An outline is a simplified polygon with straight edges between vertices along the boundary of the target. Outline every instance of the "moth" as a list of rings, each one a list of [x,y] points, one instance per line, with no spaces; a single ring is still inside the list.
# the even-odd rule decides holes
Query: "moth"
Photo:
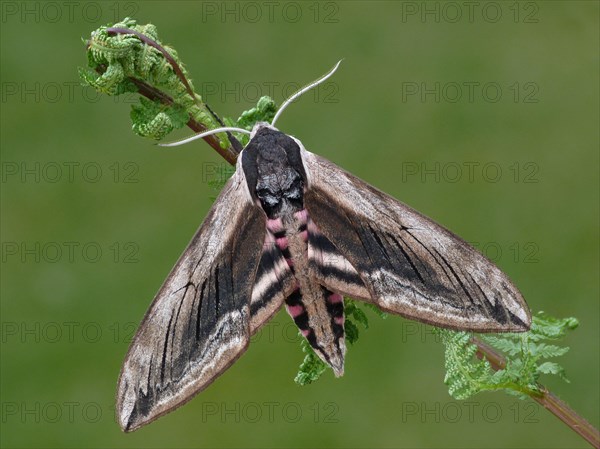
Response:
[[[345,351],[343,296],[369,301],[388,312],[441,327],[481,332],[518,332],[530,329],[531,315],[520,292],[499,268],[459,237],[423,215],[321,157],[306,150],[301,141],[276,129],[274,124],[281,113],[296,97],[329,78],[337,67],[284,102],[271,123],[257,123],[250,134],[250,139],[239,155],[236,168],[192,240],[161,287],[139,327],[126,356],[118,381],[117,418],[123,431],[133,431],[180,406],[209,385],[245,351],[252,337],[283,305],[318,356],[331,367],[336,376],[343,375]],[[219,128],[185,141],[218,132],[249,132],[243,129]]]

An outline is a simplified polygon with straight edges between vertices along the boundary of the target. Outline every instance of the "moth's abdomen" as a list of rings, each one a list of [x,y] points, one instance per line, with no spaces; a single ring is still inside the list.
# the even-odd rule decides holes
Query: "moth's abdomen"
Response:
[[[330,366],[338,377],[343,375],[345,350],[344,315],[343,297],[320,286],[321,294],[311,297],[304,297],[300,286],[285,301],[287,310],[302,334],[313,348],[319,357]]]
[[[340,294],[331,292],[323,287],[323,289],[326,295],[327,301],[326,303],[328,311],[332,318],[333,322],[334,334],[339,337],[342,337],[344,334],[344,322],[345,322],[343,298]]]
[[[267,220],[267,229],[272,234],[278,248],[285,258],[289,268],[297,279],[297,288],[285,300],[287,310],[302,334],[312,346],[321,359],[330,365],[337,376],[343,375],[345,349],[344,328],[344,309],[342,296],[332,292],[320,285],[309,273],[308,254],[308,223],[309,219],[306,209],[279,218]]]

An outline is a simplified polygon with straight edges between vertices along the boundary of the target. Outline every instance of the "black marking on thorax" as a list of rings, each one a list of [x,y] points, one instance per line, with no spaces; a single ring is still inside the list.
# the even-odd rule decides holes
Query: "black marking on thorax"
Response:
[[[304,208],[304,187],[306,183],[306,175],[300,153],[300,147],[292,138],[281,132],[268,127],[259,128],[242,153],[242,166],[249,190],[254,200],[258,202],[270,219],[290,215]]]

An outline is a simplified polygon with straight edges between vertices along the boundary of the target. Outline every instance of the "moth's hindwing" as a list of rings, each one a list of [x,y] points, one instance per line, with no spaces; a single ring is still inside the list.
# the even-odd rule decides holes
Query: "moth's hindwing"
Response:
[[[256,275],[251,297],[250,312],[251,317],[250,330],[252,335],[275,314],[282,305],[284,301],[293,291],[298,286],[294,275],[291,271],[282,253],[277,246],[275,237],[270,230],[266,230],[263,251]]]
[[[181,405],[207,386],[239,357],[247,347],[251,333],[280,307],[282,299],[275,295],[261,295],[259,309],[264,312],[254,322],[250,314],[253,284],[258,266],[268,267],[263,251],[266,219],[262,210],[252,202],[240,167],[226,185],[200,228],[159,291],[133,339],[121,371],[117,395],[117,415],[120,426],[127,431],[134,430]]]
[[[308,232],[308,254],[310,275],[320,284],[331,290],[346,296],[358,299],[370,300],[371,296],[359,274],[354,267],[340,252],[337,248],[320,230],[315,223],[313,219],[309,215],[307,228]]]
[[[317,231],[326,238],[319,242],[317,237],[313,237],[312,250],[313,271],[323,285],[341,293],[374,302],[384,310],[438,326],[456,329],[483,332],[521,331],[529,329],[531,319],[529,310],[520,292],[494,264],[460,238],[421,214],[322,158],[309,152],[296,140],[302,149],[301,153],[308,180],[305,195],[305,205]],[[362,286],[357,280],[358,276],[362,281]]]

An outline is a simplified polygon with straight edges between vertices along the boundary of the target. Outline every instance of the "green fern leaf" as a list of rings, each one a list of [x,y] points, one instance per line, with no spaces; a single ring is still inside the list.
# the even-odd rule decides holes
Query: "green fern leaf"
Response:
[[[531,330],[527,333],[516,334],[481,335],[481,339],[503,353],[506,359],[505,368],[494,371],[486,360],[480,360],[475,357],[477,347],[472,342],[472,334],[465,332],[458,332],[442,329],[436,329],[445,347],[446,382],[450,395],[457,399],[465,399],[481,391],[502,390],[520,397],[539,394],[538,378],[543,374],[554,374],[567,381],[563,368],[558,363],[543,361],[543,359],[564,355],[570,348],[542,342],[545,340],[556,340],[565,336],[569,330],[576,328],[578,324],[575,318],[556,319],[541,312],[533,317]]]
[[[297,383],[302,386],[310,384],[317,380],[323,373],[327,367],[327,366],[314,352],[312,348],[303,336],[301,339],[301,344],[302,350],[306,355],[294,380]]]

